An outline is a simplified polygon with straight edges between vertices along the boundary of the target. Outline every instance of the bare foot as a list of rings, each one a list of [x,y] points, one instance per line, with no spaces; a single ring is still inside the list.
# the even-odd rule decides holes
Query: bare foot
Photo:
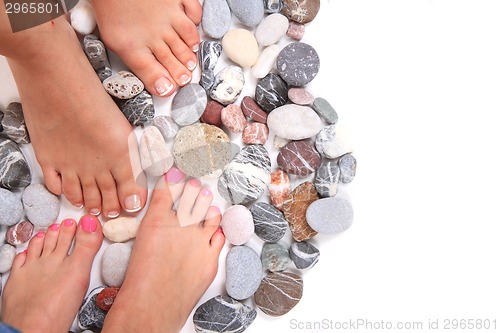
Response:
[[[137,236],[124,283],[105,321],[103,332],[179,332],[195,305],[214,279],[217,272],[218,258],[225,241],[224,234],[219,230],[220,210],[213,206],[209,207],[212,201],[212,193],[207,189],[202,190],[198,180],[191,180],[184,185],[184,175],[174,167],[167,173],[166,180],[161,178],[158,182],[153,194],[148,212],[142,222]],[[177,213],[172,209],[173,203],[180,196]],[[203,224],[193,222],[199,221],[206,213],[206,218]],[[180,227],[191,223],[195,223],[188,226]]]
[[[16,257],[2,297],[2,320],[6,323],[25,333],[36,332],[68,332],[81,304],[88,287],[93,260],[102,243],[103,237],[100,224],[97,218],[88,215],[81,218],[78,227],[74,219],[66,219],[60,224],[53,224],[46,233],[40,232],[31,239],[27,252],[19,253]],[[74,247],[70,255],[68,255],[73,239],[75,239]]]
[[[174,92],[175,85],[183,86],[191,81],[191,71],[196,67],[197,59],[195,53],[199,46],[199,36],[197,26],[201,20],[201,6],[198,0],[151,0],[139,2],[116,0],[94,0],[93,4],[95,9],[100,33],[106,46],[116,53],[144,83],[149,92],[158,96],[167,96]]]
[[[132,168],[139,170],[135,137],[130,136],[132,128],[111,98],[106,92],[83,52],[75,33],[63,16],[51,22],[13,35],[10,48],[19,51],[8,54],[8,61],[14,75],[23,106],[24,114],[37,159],[42,168],[46,184],[50,191],[58,195],[64,194],[70,203],[78,207],[85,205],[89,214],[98,215],[102,212],[108,218],[117,217],[123,209],[129,212],[136,212],[144,206],[147,195],[147,188],[138,186]]]

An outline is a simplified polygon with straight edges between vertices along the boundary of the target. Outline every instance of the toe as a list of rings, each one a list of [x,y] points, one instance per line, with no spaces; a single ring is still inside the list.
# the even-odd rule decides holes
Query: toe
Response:
[[[12,264],[11,273],[11,274],[15,274],[15,273],[19,268],[23,266],[26,261],[27,257],[27,250],[26,250],[22,252],[21,252],[16,255]]]
[[[126,164],[121,164],[119,168],[112,171],[112,173],[115,180],[118,192],[117,196],[120,202],[118,202],[125,211],[129,213],[134,213],[140,211],[145,205],[147,198],[147,187],[145,178],[143,173],[139,174],[136,181],[129,163],[127,167]]]
[[[94,258],[102,244],[103,237],[100,220],[94,216],[86,215],[80,219],[79,226],[77,227],[74,247],[69,259],[77,264],[84,269],[90,271],[92,264]]]
[[[172,167],[165,175],[165,179],[168,186],[171,197],[171,202],[174,203],[178,200],[182,193],[184,189],[185,183],[185,174],[176,167]],[[165,183],[163,180],[161,183]]]
[[[84,198],[85,206],[88,212],[92,215],[96,216],[100,214],[101,210],[102,201],[100,192],[97,184],[95,179],[91,177],[83,177],[82,180],[83,194]]]
[[[183,226],[197,222],[201,222],[201,220],[196,221],[192,221],[191,216],[192,210],[195,202],[201,190],[201,183],[196,179],[192,179],[187,182],[184,188],[184,190],[179,200],[177,212],[179,219],[180,225]]]
[[[182,17],[172,24],[179,37],[182,39],[183,43],[182,43],[189,51],[194,52],[198,51],[200,40],[198,30],[195,24],[190,20],[184,17]],[[177,50],[176,45],[168,43],[168,44],[177,56],[176,50]]]
[[[42,170],[43,172],[46,186],[53,194],[57,195],[61,195],[62,193],[62,182],[60,174],[58,172],[51,168],[43,168]]]
[[[54,251],[54,255],[60,256],[64,259],[68,254],[73,240],[75,235],[76,225],[76,221],[73,219],[66,219],[61,222],[57,244],[57,245]]]
[[[222,228],[218,228],[215,233],[211,236],[210,243],[211,247],[217,254],[218,255],[221,251],[225,243],[225,237],[222,231]]]
[[[44,257],[51,255],[56,247],[58,240],[60,225],[55,223],[50,226],[45,235],[45,238],[43,246],[42,255]]]
[[[118,199],[117,188],[115,181],[110,173],[109,175],[99,177],[98,182],[97,181],[102,198],[102,211],[103,215],[109,218],[115,218],[119,216],[121,209],[121,207]]]
[[[195,25],[199,25],[201,21],[202,13],[202,8],[198,0],[185,0],[183,1],[184,9],[186,14],[189,18]]]
[[[205,221],[203,225],[204,231],[210,240],[210,244],[213,249],[218,253],[220,252],[225,242],[225,237],[223,233],[222,228],[220,228],[220,222],[222,217],[221,212],[219,208],[215,206],[211,206],[207,212]]]
[[[82,188],[78,176],[75,174],[64,173],[62,176],[62,189],[63,193],[68,201],[74,206],[78,208],[83,207],[83,199]]]
[[[152,49],[154,55],[157,60],[167,69],[171,76],[179,86],[183,86],[187,84],[191,81],[191,73],[183,63],[176,56],[173,52],[172,47],[176,45],[183,45],[184,43],[175,32],[170,32],[167,39],[156,44]]]
[[[44,232],[37,232],[39,233],[35,234],[30,241],[28,246],[27,261],[31,261],[40,258],[42,251],[44,242],[45,234]]]
[[[205,188],[200,191],[200,193],[196,199],[191,215],[193,222],[197,221],[200,222],[204,220],[205,220],[206,214],[211,204],[213,199],[213,195],[211,191],[207,188]]]

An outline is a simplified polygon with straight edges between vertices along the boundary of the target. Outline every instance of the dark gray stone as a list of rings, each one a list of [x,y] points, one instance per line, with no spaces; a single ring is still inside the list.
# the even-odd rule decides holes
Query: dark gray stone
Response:
[[[266,13],[278,13],[282,10],[283,6],[283,1],[281,0],[264,0],[264,8]]]
[[[278,272],[283,271],[288,268],[291,262],[288,249],[284,245],[277,243],[266,243],[263,247],[261,255],[262,265],[264,269],[267,269],[272,272]]]
[[[7,138],[0,137],[0,187],[9,189],[22,188],[28,186],[31,182],[31,173],[27,161],[16,143]]]
[[[235,246],[231,248],[226,257],[226,290],[229,296],[237,300],[243,300],[252,296],[259,286],[263,275],[263,273],[261,261],[257,253],[249,247],[243,245],[241,246]]]
[[[274,243],[282,239],[285,234],[288,227],[288,222],[284,218],[283,213],[273,206],[264,202],[258,202],[249,209],[253,217],[255,228],[255,232],[259,238],[267,242]]]
[[[264,17],[264,4],[262,0],[226,0],[232,12],[241,23],[247,26],[252,28],[258,25]]]
[[[314,101],[312,106],[313,108],[318,114],[321,117],[329,124],[336,124],[338,120],[338,116],[336,112],[329,102],[323,98],[318,97]]]
[[[258,104],[263,109],[268,113],[277,108],[284,105],[287,101],[288,97],[288,87],[286,82],[279,76],[273,73],[271,73],[258,81],[256,88],[255,95],[255,99]]]
[[[3,130],[2,122],[4,115],[3,111],[1,109],[0,111],[0,132],[4,131]]]
[[[231,23],[231,13],[230,9],[226,0],[206,0],[203,2],[201,26],[204,32],[210,37],[215,39],[219,39],[223,37],[225,33],[229,30]]]
[[[203,87],[207,93],[208,95],[212,89],[212,88],[215,83],[215,75],[213,71],[208,69],[202,72],[201,75],[199,83],[201,87]]]
[[[213,71],[217,63],[222,51],[222,44],[218,41],[209,41],[205,40],[201,41],[198,53],[198,57],[200,65],[202,72],[206,70],[211,70]]]
[[[353,209],[350,202],[345,199],[337,197],[332,197],[320,199],[315,201],[307,208],[306,217],[307,222],[311,228],[317,232],[329,235],[337,234],[346,230],[352,225],[354,216]]]
[[[319,261],[320,251],[316,247],[309,243],[304,241],[305,242],[293,243],[289,251],[290,257],[298,269],[304,269],[311,268]]]
[[[225,295],[219,295],[209,300],[198,307],[195,312],[193,318],[193,322],[195,327],[195,331],[201,333],[211,333],[215,332],[226,333],[240,333],[246,330],[255,319],[257,315],[257,311]]]
[[[318,193],[321,197],[331,197],[336,195],[338,191],[340,175],[340,170],[338,165],[336,161],[328,161],[320,166],[316,173],[314,184]]]
[[[1,122],[3,129],[3,133],[5,133],[10,139],[19,144],[25,144],[30,143],[30,139],[25,121],[22,107],[21,103],[15,102],[11,102],[7,107],[3,115]]]
[[[356,174],[357,162],[355,158],[350,154],[345,154],[347,155],[343,155],[339,160],[338,163],[340,170],[340,180],[341,182],[346,184],[351,182],[354,178]]]
[[[290,85],[297,86],[304,86],[313,80],[319,71],[320,65],[320,59],[315,49],[308,44],[300,42],[294,42],[286,46],[279,54],[277,60],[277,67],[279,75]]]
[[[106,315],[106,312],[98,307],[96,301],[97,296],[106,286],[99,286],[90,291],[86,298],[84,300],[80,308],[77,316],[78,322],[78,326],[83,330],[93,328],[102,329]]]
[[[180,88],[172,101],[172,117],[178,125],[183,126],[191,125],[199,120],[205,109],[207,104],[207,93],[198,83],[191,83]]]
[[[83,46],[85,53],[91,64],[94,69],[100,78],[101,82],[103,81],[112,75],[111,66],[109,60],[107,56],[106,49],[103,43],[94,35],[86,35],[83,40]]]
[[[141,126],[153,120],[155,115],[155,110],[152,96],[144,89],[140,94],[136,96],[121,103],[120,108],[123,113],[127,119],[132,125],[137,126]]]

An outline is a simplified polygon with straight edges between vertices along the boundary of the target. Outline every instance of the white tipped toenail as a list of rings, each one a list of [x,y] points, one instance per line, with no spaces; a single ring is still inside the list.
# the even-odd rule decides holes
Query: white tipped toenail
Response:
[[[160,77],[154,84],[154,86],[156,90],[160,96],[164,96],[168,94],[173,88],[174,87],[172,83],[166,78],[164,77]]]
[[[83,204],[79,203],[75,204],[74,206],[79,209],[83,208]]]
[[[198,52],[199,50],[199,44],[197,44],[193,46],[192,49],[193,52]]]
[[[191,71],[193,71],[196,67],[197,65],[195,61],[191,60],[189,60],[187,64],[187,69]]]
[[[191,77],[185,74],[181,75],[180,79],[180,83],[183,85],[184,85],[190,82],[191,81]]]
[[[136,212],[140,210],[142,207],[140,197],[137,195],[133,195],[128,197],[125,199],[125,210],[130,213]]]
[[[107,218],[113,219],[118,217],[119,216],[119,212],[115,211],[110,211],[112,212],[108,212],[107,216],[109,217]]]
[[[96,208],[91,209],[89,210],[89,214],[96,216],[98,216],[100,214],[100,210]]]

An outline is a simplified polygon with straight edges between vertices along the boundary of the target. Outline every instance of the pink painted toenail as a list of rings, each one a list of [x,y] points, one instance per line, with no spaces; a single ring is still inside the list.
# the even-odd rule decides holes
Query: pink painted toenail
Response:
[[[137,195],[131,195],[125,199],[125,210],[130,213],[136,212],[140,210],[142,208],[141,201],[140,197]]]
[[[189,182],[189,184],[195,187],[197,187],[201,186],[201,184],[199,180],[195,179],[191,179]]]
[[[206,188],[202,190],[201,193],[202,195],[207,196],[211,196],[212,194],[212,192],[207,188]]]
[[[184,85],[190,82],[191,81],[191,77],[185,74],[181,75],[181,76],[179,80],[182,86],[183,85]]]
[[[119,212],[115,211],[110,211],[112,212],[108,212],[107,216],[109,217],[107,218],[113,219],[119,216]]]
[[[46,235],[45,234],[44,232],[38,232],[36,235],[37,236],[35,237],[42,238]]]
[[[92,208],[94,209],[90,209],[89,213],[92,215],[97,216],[100,214],[100,210],[96,208]]]
[[[27,248],[26,250],[22,251],[24,252],[21,252],[27,254],[28,252]]]
[[[199,44],[195,44],[197,45],[192,46],[192,51],[194,52],[198,52],[199,50]]]
[[[173,88],[174,87],[172,83],[166,78],[164,77],[160,77],[154,84],[154,86],[156,90],[160,96],[164,96],[168,94]]]
[[[185,174],[175,167],[173,167],[166,173],[165,177],[168,182],[177,184],[178,183],[185,177]]]
[[[58,231],[60,227],[60,225],[58,224],[53,224],[48,228],[53,231]]]
[[[195,61],[191,60],[189,60],[187,64],[187,69],[191,71],[193,71],[196,67],[197,65]]]
[[[223,235],[224,235],[224,233],[222,227],[218,227],[217,231],[215,232],[220,233]]]
[[[73,223],[77,222],[73,219],[65,219],[63,222],[64,226],[68,226],[68,227],[73,225]]]
[[[97,228],[97,220],[95,217],[91,216],[84,216],[80,221],[80,225],[84,231],[89,232],[95,232]]]

